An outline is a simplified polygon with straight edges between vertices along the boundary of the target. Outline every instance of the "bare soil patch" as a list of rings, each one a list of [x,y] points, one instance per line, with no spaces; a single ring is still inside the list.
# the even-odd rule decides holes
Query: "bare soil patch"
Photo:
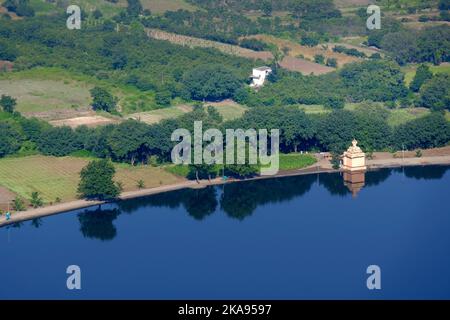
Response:
[[[58,127],[63,126],[70,126],[68,127],[75,128],[84,125],[89,127],[93,127],[115,123],[117,123],[120,121],[104,117],[97,115],[93,115],[95,116],[85,116],[66,119],[50,121],[50,125],[51,124]]]
[[[13,12],[9,12],[5,7],[0,6],[0,14],[4,14],[5,13],[9,14],[9,16],[10,16],[12,20],[19,20],[23,18],[18,16],[17,15],[17,14]]]
[[[287,56],[297,58],[304,58],[305,60],[314,61],[315,55],[323,55],[327,59],[332,58],[336,59],[339,67],[352,62],[359,61],[362,60],[356,57],[350,56],[340,53],[333,52],[331,46],[324,44],[313,47],[304,46],[299,43],[290,40],[282,39],[269,35],[254,35],[246,38],[254,38],[264,42],[272,44],[277,46],[281,50],[287,47],[288,51]]]
[[[9,61],[4,60],[0,60],[0,72],[5,72],[3,71],[9,72],[13,70],[14,63]]]
[[[336,69],[329,67],[325,66],[312,62],[303,59],[287,56],[281,61],[280,66],[288,70],[300,72],[305,75],[309,75],[311,74],[318,75],[328,73],[333,71]]]
[[[414,151],[406,151],[403,153],[402,151],[398,151],[394,153],[384,152],[375,152],[372,159],[379,160],[398,158],[418,158],[416,154],[417,149]],[[425,149],[421,150],[422,154],[422,157],[433,157],[450,156],[450,146],[446,146],[446,147],[430,149]]]
[[[0,210],[5,211],[9,209],[10,209],[12,201],[14,200],[16,195],[12,192],[5,188],[0,186]]]

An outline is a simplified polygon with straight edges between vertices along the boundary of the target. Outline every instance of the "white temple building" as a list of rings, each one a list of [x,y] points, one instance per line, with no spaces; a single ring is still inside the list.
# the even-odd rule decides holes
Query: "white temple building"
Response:
[[[262,67],[254,68],[253,71],[251,78],[252,78],[252,82],[249,86],[255,88],[261,87],[263,86],[269,74],[272,73],[272,69],[270,67],[264,66]]]

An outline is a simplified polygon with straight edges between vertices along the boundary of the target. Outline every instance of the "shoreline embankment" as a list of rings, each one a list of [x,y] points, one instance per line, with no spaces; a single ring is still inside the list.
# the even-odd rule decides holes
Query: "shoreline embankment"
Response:
[[[342,172],[332,168],[328,160],[323,159],[313,165],[306,168],[280,172],[276,175],[270,176],[262,176],[246,179],[234,179],[224,180],[219,178],[211,180],[203,180],[199,182],[193,181],[183,181],[175,184],[140,190],[125,192],[118,197],[117,201],[120,201],[149,196],[161,193],[169,192],[189,188],[197,189],[217,185],[221,185],[229,183],[235,183],[255,180],[281,178],[283,177],[325,173]],[[104,201],[75,200],[50,206],[23,211],[12,214],[10,220],[6,220],[5,214],[0,217],[0,228],[7,225],[34,219],[68,212],[104,204],[107,203]],[[368,160],[367,163],[368,170],[375,170],[385,168],[390,168],[410,166],[445,165],[450,165],[450,155],[443,156],[433,156],[418,158],[403,158],[382,159]]]

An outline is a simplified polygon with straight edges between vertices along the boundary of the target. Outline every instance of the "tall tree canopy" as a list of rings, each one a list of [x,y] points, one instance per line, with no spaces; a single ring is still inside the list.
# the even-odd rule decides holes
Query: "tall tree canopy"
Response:
[[[115,198],[120,194],[120,189],[113,180],[115,173],[115,169],[112,163],[106,159],[96,160],[90,162],[87,166],[83,168],[80,174],[80,182],[78,188],[78,192],[80,196],[87,199],[104,200],[110,200]]]
[[[203,100],[216,101],[233,97],[238,88],[243,84],[236,75],[230,70],[220,65],[214,65],[206,64],[208,65],[203,65],[193,70],[187,72],[184,76],[184,83],[191,95],[192,99],[199,100]]]

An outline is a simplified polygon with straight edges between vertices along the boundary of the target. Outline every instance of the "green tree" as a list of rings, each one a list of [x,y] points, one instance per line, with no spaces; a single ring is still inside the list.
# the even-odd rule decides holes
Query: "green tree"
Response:
[[[20,148],[22,144],[23,138],[19,130],[15,125],[5,122],[0,122],[0,158],[4,157],[4,156],[16,153]]]
[[[136,17],[143,12],[143,8],[141,2],[138,0],[127,0],[128,5],[127,8],[127,12],[130,16],[135,17]]]
[[[92,200],[101,200],[99,201],[115,199],[120,194],[119,188],[113,180],[115,173],[115,169],[113,165],[109,160],[104,159],[102,160],[95,160],[90,162],[87,166],[83,168],[80,174],[80,182],[78,188],[78,192],[81,197]]]
[[[32,192],[30,201],[31,205],[35,208],[42,207],[43,205],[43,201],[42,197],[41,197],[39,192],[35,191],[36,192]]]
[[[15,107],[17,103],[16,99],[15,99],[10,96],[6,95],[2,95],[0,99],[0,106],[4,109],[2,110],[9,113],[13,113],[15,109]]]
[[[117,98],[115,97],[105,89],[98,87],[94,87],[94,88],[90,90],[91,96],[93,100],[92,106],[94,110],[102,110],[108,112],[115,110],[117,102]]]
[[[97,8],[98,9],[95,9],[92,13],[93,18],[97,20],[103,17],[103,13]]]
[[[446,10],[450,10],[450,0],[440,0],[438,5],[438,9],[443,11]]]
[[[193,165],[189,165],[189,168],[188,179],[194,179],[198,182],[200,182],[200,179],[206,179],[211,180],[211,178],[215,178],[216,177],[218,172],[216,166],[212,165],[204,164],[191,164]]]
[[[141,178],[139,181],[138,179],[137,185],[138,189],[144,189],[145,187],[145,183]]]
[[[23,199],[18,196],[16,196],[16,197],[13,201],[13,207],[15,211],[25,211],[26,209],[25,204]]]
[[[431,79],[424,83],[420,91],[420,101],[422,106],[436,110],[442,110],[446,108],[450,110],[450,76],[446,74],[437,74]]]
[[[202,65],[186,73],[184,77],[184,83],[191,95],[192,99],[201,100],[216,101],[233,97],[237,89],[241,87],[242,82],[236,77],[232,71],[220,65],[216,65],[206,64],[207,65]]]
[[[328,58],[326,64],[326,65],[330,67],[337,68],[338,65],[337,60],[336,58]]]
[[[272,2],[269,0],[264,0],[262,3],[262,12],[263,12],[265,16],[271,16],[273,11]]]
[[[393,62],[380,60],[372,60],[359,63],[352,63],[343,67],[340,73],[349,98],[356,102],[360,102],[364,100],[381,101],[390,101],[399,99],[407,95],[408,91],[404,84],[404,75],[398,65]]]
[[[425,82],[433,77],[432,73],[427,65],[422,64],[418,67],[414,78],[410,85],[410,89],[415,92],[419,92],[419,91],[421,87]]]
[[[396,127],[394,136],[396,136],[394,140],[396,144],[395,147],[399,150],[405,147],[409,150],[439,147],[445,146],[450,140],[450,123],[445,118],[444,114],[441,112],[432,112],[431,114],[424,117],[419,118]]]
[[[315,62],[319,64],[325,64],[325,58],[324,56],[320,54],[316,54],[314,57]]]
[[[236,164],[232,165],[226,165],[225,168],[225,175],[241,179],[242,178],[248,178],[253,177],[258,175],[259,171],[259,170],[258,166],[254,165],[246,164]]]
[[[157,92],[156,91],[155,100],[158,105],[165,106],[169,106],[171,102],[172,97],[172,93],[167,89],[162,90]]]
[[[319,125],[317,136],[319,140],[320,144],[324,146],[326,150],[332,150],[335,152],[340,154],[348,148],[355,136],[357,128],[357,120],[354,113],[344,110],[335,110],[321,119]]]

